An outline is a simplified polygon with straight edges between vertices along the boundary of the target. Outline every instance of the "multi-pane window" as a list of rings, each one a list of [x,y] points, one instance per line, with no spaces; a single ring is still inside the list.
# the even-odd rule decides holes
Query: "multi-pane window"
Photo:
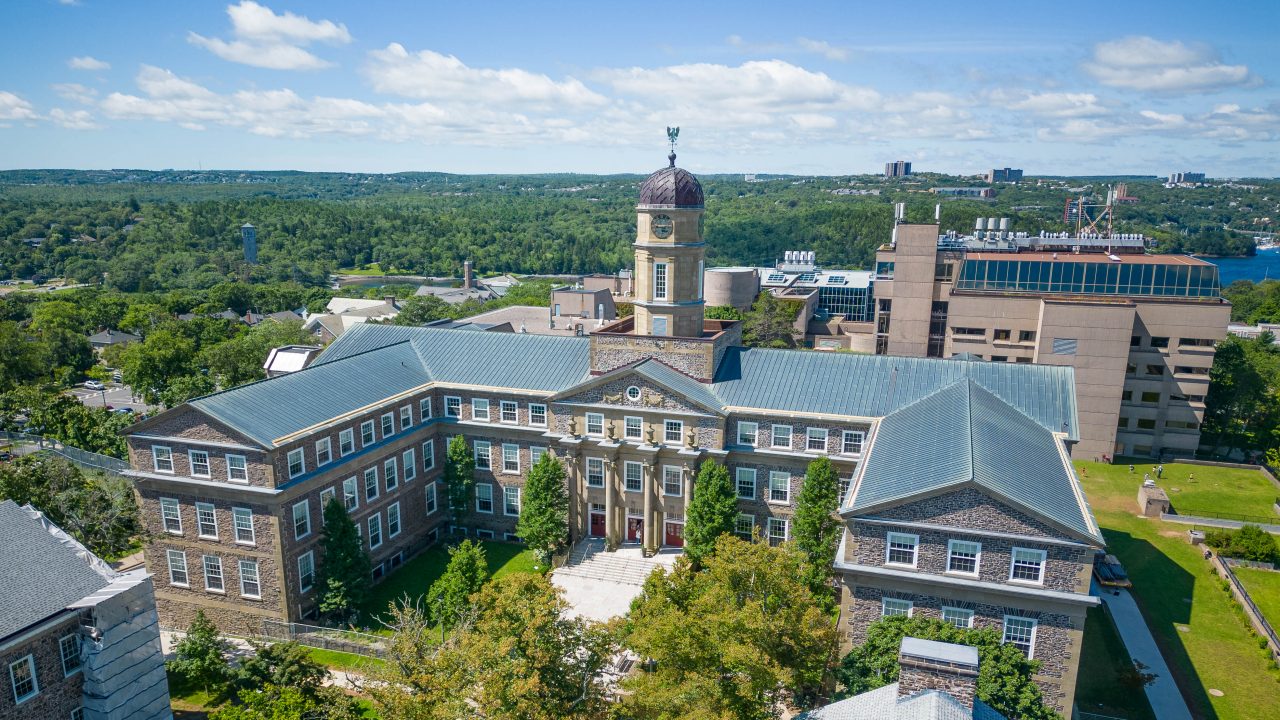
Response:
[[[475,465],[476,469],[491,469],[491,446],[489,441],[482,441],[478,440],[473,443],[474,451]]]
[[[232,514],[235,538],[236,543],[253,545],[255,542],[255,534],[252,511],[248,508],[238,507],[232,508]]]
[[[519,487],[510,487],[503,487],[503,496],[504,514],[510,516],[519,516],[521,507],[520,500],[521,492]]]
[[[480,483],[475,485],[476,505],[477,512],[488,513],[493,513],[493,486],[489,483]]]
[[[420,416],[421,422],[425,422],[433,417],[432,410],[432,401],[430,397],[420,399],[419,406]]]
[[[298,557],[297,562],[298,566],[299,584],[300,592],[305,593],[311,590],[314,584],[315,572],[314,556],[313,551],[309,551]]]
[[[381,513],[375,513],[367,519],[369,548],[372,550],[378,547],[382,544],[382,536]]]
[[[624,437],[628,439],[642,439],[642,418],[633,416],[628,416],[624,418]]]
[[[221,561],[220,557],[209,555],[204,555],[203,560],[204,578],[206,590],[212,592],[224,592],[224,586]]]
[[[360,427],[362,447],[367,447],[373,444],[376,440],[374,424],[373,421],[364,421]]]
[[[504,473],[511,473],[515,474],[520,472],[519,452],[519,446],[515,444],[505,443],[502,446],[502,469]]]
[[[401,456],[403,471],[403,480],[407,483],[416,478],[417,468],[415,453],[412,447],[402,452]]]
[[[210,477],[210,470],[209,455],[208,451],[192,450],[189,452],[190,474],[195,477]]]
[[[295,539],[301,539],[310,534],[311,530],[309,507],[309,501],[305,500],[298,503],[294,504],[292,509],[295,532]]]
[[[792,427],[789,425],[773,424],[771,430],[771,447],[776,448],[790,449],[792,445]]]
[[[777,545],[787,540],[788,520],[785,518],[769,517],[767,527],[768,539],[771,545]]]
[[[461,414],[461,398],[456,396],[447,396],[444,398],[445,404],[445,413],[446,417],[455,418],[460,418]]]
[[[359,506],[358,494],[359,496],[357,478],[351,477],[343,481],[343,502],[345,509],[349,512],[354,510]]]
[[[391,413],[385,413],[380,417],[381,433],[384,439],[391,436],[395,433],[395,424],[394,415]]]
[[[785,471],[770,471],[769,476],[769,502],[774,503],[785,503],[789,502],[791,474]]]
[[[899,565],[916,567],[919,536],[912,534],[890,532],[887,536],[886,551],[886,564]]]
[[[384,479],[387,492],[393,491],[398,485],[399,477],[397,462],[396,457],[391,457],[384,461],[383,469],[384,473]]]
[[[153,463],[153,467],[156,472],[167,473],[173,473],[174,469],[171,448],[163,446],[152,446]]]
[[[943,606],[941,614],[943,621],[951,624],[958,628],[967,629],[972,627],[974,612],[973,610],[949,606]]]
[[[531,403],[528,405],[529,415],[529,423],[533,426],[545,427],[547,424],[547,409],[545,404],[537,404]]]
[[[864,433],[860,431],[844,431],[842,434],[842,443],[841,450],[842,454],[856,455],[861,454],[864,437]]]
[[[1010,576],[1010,580],[1037,583],[1041,583],[1043,579],[1043,572],[1046,556],[1046,551],[1014,547],[1012,553]]]
[[[14,700],[15,704],[19,704],[36,696],[39,692],[34,660],[32,655],[28,655],[9,664],[9,672]]]
[[[321,491],[319,497],[319,505],[321,520],[322,524],[324,521],[324,512],[330,502],[334,500],[336,496],[336,490],[333,488],[327,488],[322,490]]]
[[[882,599],[882,617],[904,616],[911,617],[913,609],[913,601],[887,597]]]
[[[504,423],[513,424],[518,423],[518,404],[514,401],[504,401],[500,401],[500,422]]]
[[[654,263],[654,270],[653,291],[655,299],[667,299],[668,286],[667,279],[667,263]]]
[[[490,420],[489,403],[489,399],[477,398],[473,398],[472,403],[472,419],[486,422]]]
[[[828,431],[824,428],[817,428],[809,427],[806,432],[806,450],[812,452],[826,452],[827,448]]]
[[[182,525],[179,504],[176,499],[168,498],[160,498],[160,505],[163,527],[166,532],[180,535],[182,532]]]
[[[305,472],[305,460],[303,450],[301,448],[290,451],[287,456],[288,472],[290,478],[295,478]]]
[[[603,415],[599,413],[586,413],[586,433],[589,435],[602,435],[604,432],[604,424]]]
[[[388,538],[393,538],[397,536],[401,530],[400,507],[398,501],[390,505],[387,510],[387,532]]]
[[[400,426],[402,431],[411,428],[413,425],[412,407],[407,405],[401,407],[399,411],[400,421]]]
[[[331,446],[331,442],[330,438],[326,437],[319,440],[315,443],[316,462],[318,466],[322,466],[332,461]]]
[[[171,549],[167,551],[167,558],[171,585],[187,586],[189,582],[185,552]]]
[[[848,494],[849,489],[852,482],[852,476],[840,477],[838,480],[838,503],[843,504],[844,499]]]
[[[345,456],[354,452],[354,434],[352,429],[343,429],[339,434],[340,455]]]
[[[78,634],[73,633],[59,638],[59,648],[61,663],[65,677],[70,675],[81,669],[82,663],[80,651],[80,643]]]
[[[948,544],[948,558],[947,571],[972,575],[978,574],[979,561],[981,546],[978,542],[951,540]]]
[[[536,465],[540,460],[545,453],[546,455],[547,448],[543,446],[530,446],[530,451],[531,465]]]
[[[203,538],[207,538],[218,539],[218,530],[215,510],[212,504],[199,502],[195,504],[197,520],[198,535]]]
[[[684,425],[683,421],[673,420],[664,420],[664,441],[670,443],[679,443],[682,439]]]
[[[663,467],[663,495],[681,497],[683,490],[683,473],[681,467],[667,465]]]
[[[431,441],[427,441],[422,444],[423,467],[424,471],[429,471],[433,469],[435,461],[434,452],[434,443]]]
[[[425,504],[426,514],[430,515],[434,513],[438,506],[436,482],[426,484],[425,495]]]
[[[225,456],[227,466],[228,480],[234,482],[239,482],[243,483],[248,481],[246,457],[239,455],[229,455]]]
[[[739,514],[735,520],[734,533],[743,539],[750,540],[754,538],[755,528],[755,516],[748,514]]]
[[[1014,616],[1005,616],[1003,631],[1003,642],[1014,645],[1029,658],[1033,657],[1035,634],[1037,623],[1036,619]]]
[[[753,422],[738,422],[737,427],[737,443],[742,445],[755,446],[757,440],[758,428],[758,424]]]
[[[365,470],[363,474],[365,490],[366,501],[371,502],[379,496],[380,492],[376,467],[372,467]]]
[[[736,477],[737,497],[744,499],[755,499],[756,495],[756,470],[752,468],[738,468],[736,471]]]
[[[641,463],[637,462],[624,462],[624,487],[627,492],[641,492],[643,488],[643,478],[642,480],[643,467]]]
[[[586,465],[587,485],[590,487],[604,487],[604,460],[601,458],[586,458]]]
[[[238,567],[240,582],[240,594],[243,596],[256,598],[261,596],[261,589],[257,561],[253,560],[238,560]]]

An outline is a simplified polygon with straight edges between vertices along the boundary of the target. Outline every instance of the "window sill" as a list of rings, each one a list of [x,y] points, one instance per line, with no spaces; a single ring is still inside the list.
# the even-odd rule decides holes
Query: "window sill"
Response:
[[[246,541],[236,540],[235,543],[237,545],[251,547],[256,547],[256,541]]]
[[[218,541],[220,538],[216,535],[210,535],[198,534],[196,538],[203,540],[207,540]]]
[[[1036,587],[1044,587],[1044,581],[1034,581],[1010,578],[1007,582],[1012,585],[1035,588]]]
[[[883,566],[900,569],[918,570],[918,566],[915,564],[910,564],[890,562],[885,562]]]
[[[218,590],[206,588],[205,592],[209,594],[226,595],[226,590]]]
[[[942,574],[947,576],[972,579],[980,577],[980,572],[976,571],[974,572],[965,572],[949,570],[945,570]]]
[[[790,504],[789,498],[785,500],[780,500],[770,499],[765,502],[770,505],[785,506],[789,506]]]
[[[241,594],[239,597],[246,600],[259,601],[262,599],[260,595],[255,595]]]
[[[190,587],[189,583],[182,583],[170,582],[170,587],[175,587],[189,589]]]

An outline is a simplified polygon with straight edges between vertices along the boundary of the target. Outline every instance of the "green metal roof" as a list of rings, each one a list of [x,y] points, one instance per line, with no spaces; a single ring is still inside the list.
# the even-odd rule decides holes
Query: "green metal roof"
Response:
[[[880,422],[845,512],[874,514],[876,509],[949,488],[974,485],[1018,508],[1101,544],[1102,538],[1060,444],[1050,430],[969,378],[960,380],[892,413]]]

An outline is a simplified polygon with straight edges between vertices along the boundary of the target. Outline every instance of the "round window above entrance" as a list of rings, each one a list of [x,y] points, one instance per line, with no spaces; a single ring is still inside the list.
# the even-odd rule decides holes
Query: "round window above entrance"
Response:
[[[626,389],[626,397],[632,401],[638,401],[641,397],[641,391],[639,387],[635,386],[631,386]]]

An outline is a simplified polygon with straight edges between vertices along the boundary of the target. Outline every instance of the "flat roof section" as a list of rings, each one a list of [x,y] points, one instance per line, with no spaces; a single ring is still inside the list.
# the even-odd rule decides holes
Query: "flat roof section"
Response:
[[[1121,260],[1114,260],[1105,254],[1091,253],[1074,254],[1070,253],[1033,252],[1003,253],[977,252],[967,252],[965,258],[975,260],[1001,260],[1013,262],[1032,261],[1099,263],[1122,265],[1127,264],[1175,265],[1192,266],[1212,266],[1213,264],[1199,258],[1187,255],[1138,255],[1134,254],[1116,255]]]

